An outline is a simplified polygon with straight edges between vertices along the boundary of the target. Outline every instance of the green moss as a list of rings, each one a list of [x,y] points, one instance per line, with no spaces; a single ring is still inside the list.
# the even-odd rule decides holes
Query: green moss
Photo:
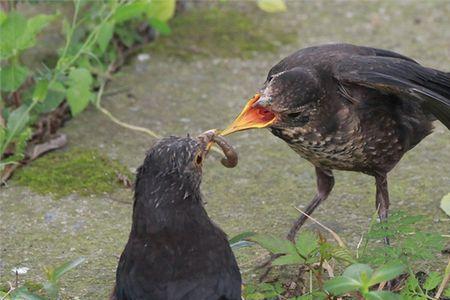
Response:
[[[66,152],[55,152],[33,162],[28,166],[17,172],[15,179],[19,184],[28,186],[32,190],[40,194],[53,194],[57,199],[72,193],[76,193],[83,196],[110,192],[120,186],[117,176],[118,173],[130,176],[130,172],[123,166],[119,162],[111,160],[106,156],[95,150],[74,149]]]
[[[195,8],[173,19],[170,23],[173,33],[169,36],[162,37],[150,45],[149,49],[154,53],[186,59],[197,57],[240,57],[247,58],[256,52],[275,52],[280,45],[295,42],[295,36],[293,32],[276,25],[275,19],[281,15],[270,15],[259,11],[253,13],[213,7],[214,8]]]

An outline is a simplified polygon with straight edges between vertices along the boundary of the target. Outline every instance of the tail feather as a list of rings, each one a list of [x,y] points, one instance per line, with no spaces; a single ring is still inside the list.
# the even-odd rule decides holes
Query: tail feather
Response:
[[[435,71],[435,75],[427,79],[428,83],[425,90],[421,90],[419,93],[427,99],[423,106],[448,128],[450,129],[450,73]]]

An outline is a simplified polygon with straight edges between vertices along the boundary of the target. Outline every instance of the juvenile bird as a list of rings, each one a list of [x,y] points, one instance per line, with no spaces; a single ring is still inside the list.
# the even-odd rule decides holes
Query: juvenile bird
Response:
[[[270,70],[266,81],[259,94],[250,100],[236,120],[221,134],[225,135],[239,130],[268,127],[272,133],[286,142],[296,152],[314,165],[317,178],[317,193],[305,210],[306,214],[311,214],[330,193],[334,184],[333,169],[361,172],[375,177],[376,187],[376,206],[381,221],[388,217],[389,201],[387,175],[407,151],[411,149],[433,131],[432,122],[437,119],[450,129],[450,73],[424,67],[408,57],[386,50],[343,44],[330,44],[302,49],[283,59]],[[289,232],[287,238],[293,241],[298,230],[307,219],[303,214],[296,221]]]
[[[200,185],[202,177],[202,163],[208,151],[208,144],[214,137],[210,132],[195,139],[188,137],[184,138],[172,137],[162,139],[149,151],[142,166],[138,168],[135,189],[132,226],[128,242],[120,258],[116,274],[116,284],[110,300],[241,300],[241,277],[239,269],[225,233],[210,220],[203,206],[203,201],[200,191]],[[232,157],[237,164],[237,157]]]

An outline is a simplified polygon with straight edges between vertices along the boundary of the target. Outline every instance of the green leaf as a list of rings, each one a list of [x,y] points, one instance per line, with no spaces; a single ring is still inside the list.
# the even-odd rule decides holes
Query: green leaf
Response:
[[[149,5],[147,9],[147,16],[150,20],[152,18],[163,22],[167,21],[173,17],[175,12],[175,0],[152,0]]]
[[[424,289],[428,291],[432,290],[438,286],[442,280],[443,278],[444,277],[437,272],[430,272],[423,286]]]
[[[286,5],[284,0],[258,0],[257,4],[260,9],[266,12],[273,13],[286,11]]]
[[[277,266],[285,265],[300,264],[305,262],[305,261],[302,257],[297,254],[288,254],[279,257],[272,261],[272,265]]]
[[[106,50],[113,35],[114,29],[114,23],[113,23],[108,22],[103,24],[103,25],[99,30],[98,36],[97,43],[99,47],[101,55]]]
[[[25,287],[21,287],[17,289],[11,294],[11,298],[14,300],[45,300],[45,298],[39,296],[32,293]]]
[[[364,294],[364,298],[367,300],[399,300],[401,299],[400,295],[387,291],[371,291],[369,292]]]
[[[0,125],[0,147],[1,149],[3,144],[4,144],[6,137],[6,129],[1,123]],[[2,154],[3,153],[0,153],[0,158]]]
[[[46,15],[42,14],[32,17],[27,21],[25,17],[15,11],[8,14],[7,18],[0,27],[0,36],[2,36],[2,40],[0,50],[1,54],[0,59],[6,59],[12,56],[18,55],[20,51],[34,46],[36,42],[36,35],[52,21],[56,18],[57,15]]]
[[[34,108],[37,112],[42,113],[46,113],[51,111],[58,107],[62,102],[65,98],[66,94],[66,90],[63,85],[59,82],[56,81],[51,83],[48,87],[48,92],[45,101],[38,103]]]
[[[307,231],[302,231],[298,236],[296,240],[296,247],[298,251],[301,255],[305,257],[309,256],[312,252],[318,249],[317,235]]]
[[[449,287],[445,289],[443,293],[444,296],[446,297],[450,297],[450,287]]]
[[[40,14],[38,15],[33,17],[28,20],[27,25],[27,29],[26,31],[30,38],[35,38],[35,36],[39,33],[46,27],[54,20],[56,19],[58,15],[48,15]]]
[[[405,272],[405,267],[402,263],[398,262],[394,262],[385,265],[375,270],[370,278],[369,282],[369,286],[371,286],[380,283],[384,281],[388,281],[395,278],[401,274]]]
[[[230,244],[231,249],[235,250],[238,249],[246,247],[249,247],[254,246],[254,243],[247,241],[240,241],[236,242],[232,244]]]
[[[331,254],[334,258],[339,260],[344,261],[351,263],[356,263],[356,261],[353,256],[351,251],[346,248],[343,248],[339,246],[335,246],[332,250],[331,248]]]
[[[273,237],[269,235],[259,234],[255,235],[248,239],[258,244],[270,252],[274,254],[293,254],[293,255],[297,253],[295,247],[293,243],[285,239],[281,239]]]
[[[0,37],[1,35],[0,44],[0,60],[6,59],[17,54],[20,47],[20,37],[24,35],[27,27],[27,21],[25,17],[15,11],[8,13],[6,20],[3,21],[0,27]]]
[[[440,206],[443,211],[449,216],[450,216],[450,193],[446,195],[441,199],[441,201]]]
[[[116,22],[118,23],[130,20],[131,19],[141,16],[146,12],[148,7],[149,7],[149,3],[146,1],[136,1],[129,4],[127,4],[118,8],[115,13],[112,19]]]
[[[235,236],[230,239],[229,238],[229,243],[232,244],[238,242],[255,235],[255,233],[253,232],[244,232]]]
[[[0,10],[0,26],[2,25],[5,20],[6,22],[7,16],[7,14],[2,10]]]
[[[8,135],[9,135],[11,139],[19,133],[23,131],[29,120],[28,106],[24,105],[23,105],[18,108],[11,112],[11,113],[8,118],[7,123]]]
[[[163,35],[167,35],[171,34],[171,29],[166,22],[162,21],[159,20],[154,18],[150,18],[148,21],[150,26],[152,27],[161,34]]]
[[[89,71],[83,68],[79,68],[75,69],[72,69],[69,75],[69,87],[67,91],[67,100],[73,116],[75,116],[81,112],[86,108],[89,103],[89,99],[91,95],[90,87],[92,83],[92,77]]]
[[[75,268],[85,261],[85,259],[84,257],[80,257],[74,260],[65,263],[53,270],[53,278],[57,281],[66,273],[71,270]]]
[[[32,132],[31,128],[27,128],[22,131],[18,133],[14,139],[14,146],[15,144],[14,154],[8,157],[1,162],[5,164],[13,163],[16,163],[20,161],[25,157],[25,153],[27,144],[27,141],[31,138]]]
[[[16,90],[23,84],[27,77],[29,72],[27,68],[16,63],[0,68],[0,90],[8,92],[11,92]]]
[[[331,294],[338,296],[339,295],[353,291],[357,290],[361,287],[361,283],[358,281],[352,278],[341,276],[339,276],[325,282],[324,285],[324,290]]]
[[[365,274],[369,279],[372,275],[373,271],[371,267],[369,265],[365,264],[361,264],[357,263],[359,264],[354,264],[347,267],[343,273],[343,276],[354,279],[354,280],[361,281],[362,275]]]
[[[32,99],[36,102],[41,102],[45,100],[46,96],[47,96],[49,83],[48,80],[42,79],[37,82],[37,83],[34,90]]]

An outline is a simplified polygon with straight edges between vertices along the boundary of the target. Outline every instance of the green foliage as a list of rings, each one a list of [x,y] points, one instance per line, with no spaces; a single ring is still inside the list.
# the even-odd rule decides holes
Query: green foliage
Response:
[[[10,65],[0,68],[0,84],[1,82],[0,89],[6,92],[13,91],[17,90],[23,83],[26,79],[28,75],[29,71],[27,68],[13,61]]]
[[[405,266],[400,263],[389,263],[391,264],[385,265],[374,271],[369,265],[363,264],[354,264],[345,269],[342,275],[329,280],[324,285],[324,289],[330,294],[337,296],[356,291],[360,293],[365,299],[383,299],[387,300],[394,299],[400,299],[400,297],[393,293],[385,291],[371,291],[369,288],[384,281],[388,281],[395,278],[404,272]]]
[[[419,260],[431,259],[438,252],[444,248],[444,238],[439,234],[431,232],[421,232],[418,225],[426,219],[422,216],[418,215],[408,215],[403,212],[395,212],[388,218],[387,222],[377,223],[371,227],[366,237],[366,245],[360,260],[363,262],[369,262],[375,265],[381,265],[387,262],[399,259],[405,262],[411,262]],[[373,243],[384,237],[389,237],[392,241],[392,246],[386,246]]]
[[[441,199],[441,203],[440,206],[443,211],[449,216],[450,216],[450,193],[446,195]]]
[[[281,283],[273,283],[275,284],[267,283],[263,283],[258,285],[244,285],[243,295],[244,299],[249,300],[255,300],[276,299],[284,292],[284,288],[282,287]]]
[[[47,281],[43,284],[33,284],[31,287],[28,283],[20,287],[16,287],[8,292],[0,292],[1,299],[8,300],[55,300],[60,299],[59,295],[60,289],[60,281],[62,276],[66,273],[70,271],[78,266],[86,260],[82,257],[81,257],[71,261],[67,262],[60,266],[55,268],[46,269],[46,273]]]
[[[258,0],[257,3],[259,8],[264,11],[271,13],[282,12],[286,11],[286,5],[284,1],[285,0]]]
[[[38,119],[40,114],[50,112],[56,108],[66,99],[73,117],[78,115],[93,101],[97,106],[95,92],[108,76],[108,65],[114,64],[118,56],[118,49],[111,41],[116,34],[129,47],[143,41],[135,32],[140,23],[147,22],[163,33],[167,33],[171,31],[166,22],[173,16],[175,8],[175,0],[141,1],[95,1],[73,0],[74,12],[71,21],[58,14],[50,15],[39,14],[27,19],[19,11],[0,12],[0,57],[1,61],[0,76],[0,92],[2,92],[2,118],[0,124],[0,173],[8,163],[15,163],[24,157],[24,139],[27,128]],[[22,52],[35,46],[38,34],[56,19],[61,20],[65,43],[63,47],[57,51],[58,57],[56,64],[53,68],[45,66],[43,70],[30,70],[21,61]],[[14,92],[14,101],[8,100]],[[16,107],[17,98],[20,100],[20,106]],[[6,149],[15,155],[5,154]]]
[[[259,234],[250,237],[249,240],[256,243],[273,254],[277,254],[281,255],[272,262],[272,264],[277,266],[301,264],[310,265],[318,262],[322,259],[327,259],[334,258],[341,261],[351,262],[355,261],[351,253],[348,249],[337,246],[333,246],[325,241],[321,241],[317,236],[310,232],[304,231],[299,234],[295,244],[285,239],[277,238],[269,235]]]
[[[371,249],[363,251],[363,255],[357,259],[350,249],[326,241],[323,236],[306,231],[301,232],[294,243],[284,239],[264,234],[256,234],[245,232],[231,239],[229,243],[238,244],[244,241],[250,241],[260,246],[278,257],[272,261],[272,266],[294,266],[306,271],[309,275],[309,281],[308,292],[302,295],[292,297],[292,292],[279,281],[268,283],[246,285],[244,291],[244,299],[288,299],[292,300],[321,299],[334,299],[338,297],[353,295],[365,299],[381,299],[385,300],[398,299],[412,300],[425,299],[432,299],[447,273],[450,273],[450,265],[443,274],[438,272],[431,272],[420,281],[412,270],[412,262],[424,259],[432,259],[435,251],[442,248],[442,237],[438,234],[425,233],[418,230],[423,217],[408,215],[402,212],[394,212],[387,223],[378,223],[372,222],[366,238],[366,249],[370,243]],[[409,277],[399,295],[385,290],[378,290],[377,285],[394,279],[407,271]],[[341,275],[328,279],[322,271],[325,263],[329,266],[334,265],[336,270],[346,267]],[[382,246],[372,247],[372,242],[383,238],[388,235],[395,246]],[[305,279],[297,279],[297,283],[304,284]],[[379,267],[373,270],[373,265]],[[449,292],[448,288],[444,294]],[[327,263],[332,261],[336,263]]]
[[[75,192],[81,195],[101,194],[106,192],[110,192],[120,186],[117,177],[118,173],[130,176],[129,171],[117,161],[113,161],[104,155],[96,151],[92,150],[88,151],[75,149],[67,152],[57,152],[51,153],[40,159],[31,163],[28,167],[18,171],[15,177],[19,183],[27,186],[34,191],[40,194],[46,194],[50,193],[58,198],[68,195]]]
[[[80,113],[86,108],[89,103],[89,100],[92,95],[91,90],[91,85],[93,80],[91,74],[87,69],[81,68],[75,68],[70,71],[69,76],[67,94],[67,100],[71,110],[72,115],[75,116]]]

